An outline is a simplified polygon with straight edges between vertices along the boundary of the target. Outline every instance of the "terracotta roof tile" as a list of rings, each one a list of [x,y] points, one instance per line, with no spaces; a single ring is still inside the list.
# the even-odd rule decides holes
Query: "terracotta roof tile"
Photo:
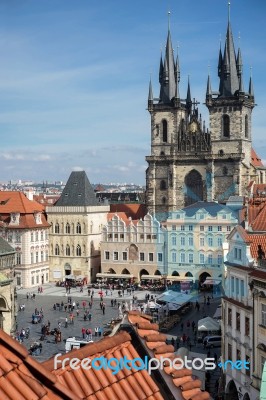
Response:
[[[257,154],[253,148],[251,150],[251,164],[256,167],[263,167],[263,164],[260,157]]]
[[[155,323],[145,322],[141,322],[137,324],[138,329],[145,330],[143,329],[148,330],[158,331],[159,329],[159,325]]]
[[[251,256],[255,259],[259,258],[258,257],[258,245],[261,245],[262,249],[265,253],[266,255],[266,234],[249,234],[250,248]]]
[[[173,345],[170,345],[164,344],[156,348],[155,353],[155,354],[172,353],[176,350],[175,349]]]
[[[167,335],[160,333],[158,333],[154,335],[151,334],[146,336],[145,339],[147,342],[151,342],[156,341],[166,342],[167,338]]]

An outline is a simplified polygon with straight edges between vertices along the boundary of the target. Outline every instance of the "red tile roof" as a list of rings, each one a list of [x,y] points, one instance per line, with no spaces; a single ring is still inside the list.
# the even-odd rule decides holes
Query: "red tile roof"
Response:
[[[54,360],[51,359],[41,364],[56,376],[61,383],[74,393],[81,399],[92,400],[163,400],[160,390],[146,370],[128,369],[123,368],[117,374],[113,374],[110,368],[94,369],[87,370],[83,368],[75,370],[70,368],[69,361],[66,362],[64,369],[58,369],[54,370]],[[74,350],[60,357],[61,360],[70,357],[71,359],[76,358],[81,360],[88,357],[92,360],[102,356],[109,360],[114,357],[121,360],[125,355],[130,360],[140,357],[138,353],[131,342],[131,336],[126,332],[123,331],[111,337],[107,337],[96,343],[92,343],[77,350]]]
[[[263,203],[261,206],[257,215],[253,221],[251,223],[252,230],[255,232],[260,232],[265,231],[266,233],[266,203]]]
[[[134,220],[138,220],[142,218],[142,220],[147,213],[147,212],[146,208],[144,204],[137,204],[133,203],[135,204],[110,204],[110,212],[117,213],[122,212],[126,214],[127,218],[131,217],[133,221]]]
[[[159,326],[146,319],[146,316],[135,311],[130,311],[128,314],[128,320],[134,325],[137,332],[144,340],[146,345],[150,350],[154,350],[154,356],[158,358],[162,357],[166,358],[175,359],[177,358],[174,353],[174,347],[171,345],[166,345],[164,340],[165,336],[159,332]],[[178,389],[185,400],[208,400],[211,398],[209,393],[200,389],[202,387],[202,383],[197,377],[193,376],[193,371],[185,368],[179,369],[179,370],[172,368],[167,363],[164,367],[164,372],[172,377],[172,381],[176,388],[177,391]]]
[[[251,245],[250,243],[250,248],[251,256],[255,259],[259,258],[258,257],[258,245],[261,245],[262,250],[266,253],[266,234],[253,234],[249,233],[249,238]]]
[[[0,400],[7,400],[81,400],[74,393],[65,386],[60,383],[59,379],[29,355],[26,349],[19,343],[0,329]]]
[[[263,167],[263,164],[260,157],[257,154],[253,148],[251,150],[251,164],[256,167]]]
[[[44,206],[35,201],[30,200],[26,197],[24,193],[16,191],[0,191],[0,226],[4,226],[9,224],[10,220],[10,214],[18,212],[20,215],[19,225],[9,225],[8,228],[13,229],[40,228],[43,227],[49,227],[49,225],[44,214]],[[37,224],[33,215],[37,212],[41,212],[41,224]]]

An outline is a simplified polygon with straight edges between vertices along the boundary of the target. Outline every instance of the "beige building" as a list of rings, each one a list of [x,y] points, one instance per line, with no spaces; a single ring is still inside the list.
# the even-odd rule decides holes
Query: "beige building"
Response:
[[[107,223],[107,214],[109,211],[109,205],[104,205],[97,200],[94,193],[85,171],[73,171],[70,176],[64,189],[61,196],[54,206],[46,208],[49,223],[51,224],[50,233],[50,265],[51,281],[61,281],[66,278],[75,278],[79,277],[84,278],[89,282],[95,280],[96,274],[100,269],[100,244],[102,228]]]
[[[101,273],[97,277],[122,278],[129,278],[138,283],[141,279],[160,279],[166,272],[166,267],[164,257],[164,232],[160,227],[160,223],[148,213],[143,219],[134,221],[123,213],[110,215],[110,219],[103,229],[101,248]]]
[[[8,334],[12,333],[15,329],[16,304],[15,297],[15,286],[14,282],[16,253],[12,246],[9,245],[4,239],[0,237],[0,328],[4,330]]]
[[[36,202],[28,199],[22,192],[4,191],[0,192],[0,236],[4,238],[16,251],[16,265],[15,269],[16,277],[16,285],[28,288],[44,284],[49,281],[48,241],[48,237],[49,225],[46,219],[43,206]]]

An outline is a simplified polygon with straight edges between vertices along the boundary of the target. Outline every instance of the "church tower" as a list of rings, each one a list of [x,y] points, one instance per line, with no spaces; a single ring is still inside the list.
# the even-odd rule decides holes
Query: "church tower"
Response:
[[[206,105],[209,111],[210,125],[210,132],[206,127],[197,108],[198,102],[191,98],[190,82],[188,81],[186,98],[181,99],[179,93],[180,71],[178,55],[175,60],[169,26],[164,59],[161,54],[159,69],[159,75],[160,93],[159,98],[154,98],[152,84],[150,80],[148,99],[148,110],[151,116],[151,154],[145,158],[149,165],[146,172],[146,202],[149,212],[156,215],[157,219],[163,219],[167,213],[194,203],[198,201],[211,201],[215,200],[224,203],[231,195],[244,195],[246,187],[258,172],[252,163],[251,122],[252,111],[255,105],[252,79],[250,78],[248,93],[244,91],[242,58],[240,49],[235,53],[231,24],[229,18],[223,55],[220,47],[218,64],[219,90],[216,92],[212,91],[210,75],[207,80]]]
[[[200,200],[211,200],[211,176],[210,172],[212,168],[210,135],[199,115],[195,99],[191,99],[190,83],[188,82],[186,98],[181,100],[179,92],[180,72],[178,54],[175,60],[172,46],[170,29],[168,28],[165,56],[160,58],[159,73],[160,93],[159,98],[154,98],[151,80],[149,85],[148,104],[148,110],[151,116],[151,155],[146,157],[148,168],[146,172],[146,202],[149,212],[157,215],[159,219],[164,217],[164,213],[172,211]]]
[[[250,179],[250,171],[252,144],[251,131],[251,121],[252,111],[255,105],[252,81],[250,77],[249,91],[245,93],[243,82],[243,69],[242,58],[240,48],[236,56],[229,14],[225,44],[223,55],[220,47],[218,63],[219,92],[212,92],[211,88],[210,77],[208,77],[206,97],[206,105],[209,111],[211,137],[213,157],[213,186],[214,199],[223,202],[231,195],[244,195]]]

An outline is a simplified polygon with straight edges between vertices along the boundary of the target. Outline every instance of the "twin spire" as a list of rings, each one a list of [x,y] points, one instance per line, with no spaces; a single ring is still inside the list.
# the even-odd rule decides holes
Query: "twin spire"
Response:
[[[218,62],[218,76],[220,79],[218,94],[217,92],[212,92],[211,85],[210,75],[208,76],[206,96],[206,102],[210,101],[213,94],[214,94],[220,98],[230,98],[241,95],[246,96],[254,103],[254,95],[252,78],[250,78],[248,93],[245,94],[243,80],[243,67],[241,51],[238,49],[237,57],[235,51],[233,37],[230,20],[230,5],[229,3],[228,22],[225,45],[223,54],[220,46]],[[168,32],[164,60],[162,54],[161,54],[159,70],[160,96],[159,94],[158,104],[173,104],[173,101],[180,102],[179,86],[180,78],[180,71],[178,53],[175,61],[170,30],[170,23],[168,23]],[[153,94],[151,81],[150,79],[148,102],[150,108],[153,103]],[[186,102],[187,108],[189,105],[189,99],[191,102],[189,81],[188,84],[188,92]]]

